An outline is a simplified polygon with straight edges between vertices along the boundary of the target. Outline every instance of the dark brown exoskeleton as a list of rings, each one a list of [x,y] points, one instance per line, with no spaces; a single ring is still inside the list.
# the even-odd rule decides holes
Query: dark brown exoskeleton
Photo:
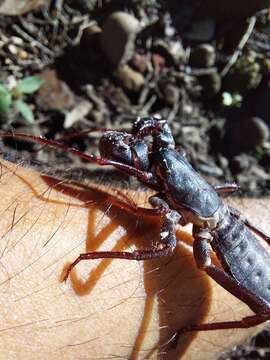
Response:
[[[65,279],[67,279],[72,268],[82,260],[102,258],[118,258],[130,260],[148,260],[166,256],[173,252],[176,245],[175,228],[177,224],[185,225],[189,223],[193,223],[193,232],[194,242],[193,246],[194,256],[198,267],[203,270],[220,285],[236,297],[248,305],[255,314],[237,321],[216,322],[204,324],[193,324],[181,329],[173,336],[172,342],[175,347],[179,335],[185,331],[194,331],[252,327],[270,319],[270,254],[254,234],[255,233],[270,245],[270,237],[253,225],[234,209],[224,204],[220,194],[239,190],[236,184],[228,184],[213,186],[209,184],[192,168],[183,151],[176,149],[170,127],[166,121],[155,118],[141,118],[136,121],[131,133],[116,131],[106,131],[100,140],[99,147],[101,157],[86,154],[55,141],[24,134],[15,134],[0,132],[0,136],[12,136],[30,139],[46,145],[68,151],[82,158],[100,165],[111,165],[127,174],[135,176],[140,182],[157,191],[156,195],[149,198],[152,209],[143,208],[128,204],[120,206],[130,212],[140,215],[154,215],[161,216],[163,220],[160,235],[159,247],[152,249],[130,252],[93,252],[81,254],[68,268]],[[216,267],[211,260],[211,248],[215,251],[223,268]]]

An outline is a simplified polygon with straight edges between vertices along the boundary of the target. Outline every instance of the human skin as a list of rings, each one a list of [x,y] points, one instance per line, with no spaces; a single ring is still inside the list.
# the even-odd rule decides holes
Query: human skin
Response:
[[[258,328],[241,330],[237,329],[184,334],[180,339],[177,348],[169,350],[164,345],[176,330],[187,324],[239,319],[252,313],[250,309],[210,279],[203,271],[197,269],[192,255],[190,227],[177,230],[178,245],[173,255],[162,259],[142,262],[122,260],[100,260],[84,261],[78,265],[66,282],[62,281],[67,265],[81,253],[88,251],[108,250],[112,251],[121,250],[130,251],[136,248],[150,248],[158,239],[160,221],[158,217],[137,217],[116,206],[112,206],[111,194],[116,194],[114,190],[91,183],[80,185],[44,176],[26,168],[1,160],[0,197],[0,226],[1,232],[0,255],[0,288],[1,318],[0,359],[147,359],[216,359],[221,352],[251,336]],[[267,231],[269,215],[269,199],[234,200],[234,205],[256,223]],[[142,206],[147,204],[148,192],[124,192]]]

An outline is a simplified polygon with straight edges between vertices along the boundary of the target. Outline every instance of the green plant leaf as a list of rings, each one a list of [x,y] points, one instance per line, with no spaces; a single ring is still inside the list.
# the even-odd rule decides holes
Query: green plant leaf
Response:
[[[6,88],[7,87],[1,84],[0,85],[0,91],[3,92],[8,92],[10,91]]]
[[[23,101],[19,99],[15,101],[15,105],[17,109],[21,114],[28,124],[34,124],[34,116],[32,110],[28,104]]]
[[[17,86],[15,88],[16,91],[23,94],[31,94],[37,91],[43,85],[44,81],[41,77],[35,76],[30,76],[28,77],[27,77],[18,82]]]
[[[12,96],[11,94],[5,86],[1,85],[0,86],[0,113],[7,113],[10,109],[12,102]]]

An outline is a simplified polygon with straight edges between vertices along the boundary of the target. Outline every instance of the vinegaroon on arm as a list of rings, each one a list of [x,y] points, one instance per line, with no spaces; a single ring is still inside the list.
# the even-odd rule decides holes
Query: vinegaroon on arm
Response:
[[[81,254],[69,267],[66,273],[65,280],[67,279],[72,269],[82,260],[105,258],[117,258],[131,260],[149,260],[170,255],[176,246],[175,228],[177,224],[185,225],[189,223],[193,224],[193,251],[197,266],[206,273],[221,286],[249,306],[255,314],[238,320],[200,324],[192,324],[180,329],[172,338],[175,347],[180,334],[187,331],[195,331],[240,328],[248,328],[262,323],[270,319],[270,254],[254,234],[260,237],[270,246],[270,237],[253,225],[236,210],[226,205],[220,196],[222,193],[238,191],[237,184],[228,184],[213,186],[207,183],[192,167],[186,158],[184,151],[175,148],[175,142],[167,121],[154,118],[139,118],[134,124],[131,133],[118,131],[106,131],[101,138],[99,144],[100,157],[83,153],[73,148],[68,147],[59,142],[25,134],[0,132],[0,136],[26,138],[51,147],[65,150],[79,157],[99,165],[111,165],[127,174],[134,176],[142,183],[158,193],[148,199],[153,208],[144,208],[128,204],[120,204],[123,209],[138,215],[156,215],[162,217],[159,243],[156,248],[129,252],[112,252],[108,251],[92,252]],[[221,268],[214,265],[211,259],[211,248],[215,252],[220,262]]]

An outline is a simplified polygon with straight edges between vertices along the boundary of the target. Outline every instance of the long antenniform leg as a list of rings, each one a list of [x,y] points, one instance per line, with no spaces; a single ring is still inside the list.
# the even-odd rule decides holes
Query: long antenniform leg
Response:
[[[152,174],[152,173],[140,170],[128,165],[115,161],[82,152],[74,148],[66,146],[60,142],[33,135],[21,133],[3,132],[0,131],[0,137],[19,138],[30,140],[53,148],[63,150],[67,152],[71,153],[77,157],[81,158],[90,162],[98,165],[105,166],[109,165],[114,167],[124,172],[129,175],[135,176],[142,182],[150,185],[154,187],[157,185]]]
[[[200,324],[192,324],[178,330],[172,337],[168,343],[171,348],[176,348],[178,340],[181,334],[192,331],[205,331],[225,329],[248,328],[258,325],[270,319],[270,307],[268,303],[247,290],[232,277],[223,270],[211,264],[210,250],[210,246],[207,239],[197,238],[194,242],[194,256],[198,267],[203,270],[214,280],[233,295],[248,305],[255,313],[254,315],[246,317],[238,321],[237,320],[229,321]]]
[[[111,130],[118,132],[124,132],[127,130],[125,129],[118,128],[116,129],[108,128],[97,126],[91,126],[93,127],[84,130],[78,131],[74,133],[69,133],[57,138],[57,141],[62,141],[79,138],[80,137],[84,137],[89,134],[95,132],[99,133],[103,133],[107,131],[113,131]]]
[[[63,141],[72,139],[76,139],[80,137],[84,137],[89,134],[95,132],[104,132],[109,130],[109,129],[101,127],[91,127],[90,129],[82,130],[75,133],[69,133],[57,138],[57,141]]]
[[[173,251],[176,245],[175,226],[178,222],[180,217],[178,213],[174,211],[170,210],[166,207],[164,207],[158,211],[162,212],[163,221],[160,234],[160,240],[159,244],[157,248],[142,250],[136,250],[132,252],[114,252],[106,251],[83,253],[68,267],[67,271],[63,280],[66,281],[72,269],[80,262],[84,260],[97,259],[110,258],[114,258],[130,260],[148,260],[160,258],[166,256]],[[134,209],[134,213],[138,216],[138,212],[145,215],[152,215],[152,213],[147,210],[156,210],[154,209],[150,209],[139,208]],[[132,211],[132,207],[129,207],[128,211]],[[162,199],[159,204],[163,203]]]

